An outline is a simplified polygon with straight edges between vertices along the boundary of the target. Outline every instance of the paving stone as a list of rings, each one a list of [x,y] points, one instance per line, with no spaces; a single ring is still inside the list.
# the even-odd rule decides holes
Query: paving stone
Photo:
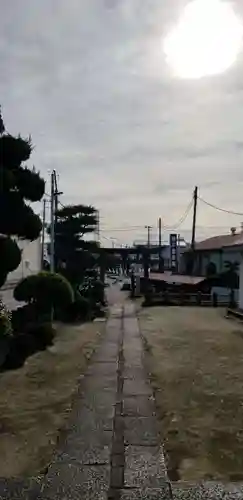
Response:
[[[143,367],[141,366],[126,366],[126,364],[123,371],[123,375],[124,379],[141,380],[145,380],[146,375]]]
[[[153,396],[138,396],[134,397],[133,395],[131,396],[124,396],[123,407],[123,412],[124,416],[142,417],[151,416],[155,416],[155,412],[154,401]]]
[[[67,429],[71,429],[75,426],[77,433],[88,434],[92,433],[97,430],[113,430],[113,420],[115,412],[115,407],[113,406],[103,407],[102,410],[98,413],[95,408],[90,408],[84,405],[80,401],[80,404],[76,405],[72,412],[68,422]]]
[[[141,362],[143,359],[143,355],[144,357],[142,345],[141,343],[140,347],[131,349],[131,345],[130,347],[129,344],[123,348],[124,355],[126,359],[129,363],[136,359],[137,362],[138,358]],[[138,363],[133,363],[136,364]]]
[[[141,342],[141,338],[137,337],[127,338],[126,336],[125,339],[123,343],[123,347],[124,351],[128,350],[133,351],[138,353],[142,353],[143,349],[142,343]]]
[[[116,361],[114,362],[101,362],[95,361],[90,365],[86,371],[85,376],[96,377],[111,376],[117,373],[117,369],[118,365]]]
[[[55,464],[50,467],[48,474],[41,493],[37,498],[37,500],[93,500],[106,500],[109,487],[110,477],[110,468],[107,466],[83,466],[79,467],[69,464]]]
[[[99,351],[96,351],[95,357],[98,358],[100,354],[109,354],[113,355],[113,354],[117,355],[118,353],[118,342],[119,336],[117,336],[117,338],[112,341],[108,341],[107,337],[105,343],[103,343],[98,350]]]
[[[117,351],[110,351],[109,353],[107,352],[99,352],[99,353],[96,358],[96,362],[101,362],[106,363],[110,361],[115,363],[116,362],[118,358],[118,354]]]
[[[83,386],[83,391],[88,392],[92,392],[97,393],[103,391],[103,390],[114,391],[116,392],[117,388],[117,373],[115,373],[108,375],[104,376],[90,377],[86,377]]]
[[[120,331],[121,327],[121,312],[122,314],[121,308],[118,308],[116,312],[116,316],[115,314],[113,315],[111,314],[107,322],[106,332],[107,338],[114,337],[112,338],[117,338],[118,332]]]
[[[90,441],[89,439],[86,443],[83,439],[82,441],[77,440],[73,441],[69,441],[60,453],[55,459],[55,463],[69,463],[87,465],[106,464],[110,464],[110,457],[112,442],[110,439],[109,444],[104,443],[104,439]]]
[[[124,437],[124,441],[126,445],[132,445],[151,446],[159,444],[159,437],[157,431],[157,427],[155,417],[152,416],[148,417],[138,417],[140,418],[132,417],[124,417],[125,423]]]
[[[164,485],[163,487],[156,489],[134,489],[122,490],[121,493],[120,500],[172,500],[170,494],[169,487],[168,485]]]
[[[144,364],[143,360],[142,355],[141,355],[134,353],[133,357],[130,351],[129,355],[124,352],[124,357],[125,361],[124,366],[125,369],[138,368],[143,369]]]
[[[139,329],[137,319],[134,314],[134,309],[130,311],[128,311],[125,307],[124,314],[124,327],[126,338],[133,337],[136,333],[139,334]],[[131,315],[128,317],[129,313]]]
[[[142,344],[141,339],[138,338],[138,339],[131,338],[131,339],[124,341],[123,346],[123,350],[129,354],[133,353],[137,355],[142,355],[143,353],[143,348]]]
[[[134,396],[143,395],[152,396],[152,390],[148,383],[143,379],[125,379],[124,382],[124,387],[123,392],[125,397],[130,395]]]
[[[131,354],[125,356],[125,360],[124,367],[129,369],[130,368],[136,367],[137,368],[143,368],[143,360],[141,356],[135,356],[134,354],[134,358]]]
[[[82,388],[82,393],[80,394],[82,398],[82,405],[83,405],[89,408],[93,409],[101,414],[102,412],[106,412],[108,407],[111,407],[115,405],[116,399],[116,392],[112,387],[112,390],[107,388],[98,392],[92,391],[88,392],[84,392]]]
[[[109,463],[109,454],[111,449],[113,432],[112,428],[109,430],[104,429],[104,427],[97,427],[94,431],[90,426],[88,431],[83,429],[75,424],[73,427],[69,427],[66,432],[66,436],[61,437],[60,444],[55,456],[54,461],[59,462],[68,462],[75,461],[83,464],[94,463]]]
[[[158,446],[151,447],[133,446],[127,446],[125,452],[125,470],[124,483],[125,487],[154,488],[158,488],[162,486],[166,483],[166,471],[162,449]]]

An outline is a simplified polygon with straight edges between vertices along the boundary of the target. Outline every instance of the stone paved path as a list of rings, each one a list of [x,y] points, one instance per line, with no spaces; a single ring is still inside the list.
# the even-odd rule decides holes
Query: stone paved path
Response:
[[[71,416],[70,425],[65,441],[59,449],[42,486],[42,492],[36,497],[40,500],[77,500],[105,499],[116,500],[162,500],[171,498],[170,489],[166,474],[160,441],[157,431],[157,425],[151,388],[148,384],[143,366],[143,348],[133,304],[128,301],[122,306],[113,306],[107,325],[106,335],[98,351],[94,356],[80,387],[80,395]]]
[[[65,440],[60,445],[40,489],[38,482],[29,490],[29,483],[15,482],[12,491],[7,481],[0,488],[0,500],[19,500],[23,498],[30,500],[182,500],[243,500],[243,485],[227,485],[210,482],[198,484],[176,483],[172,484],[172,489],[167,478],[162,449],[158,433],[153,397],[143,366],[143,348],[133,304],[128,301],[121,305],[112,305],[105,338],[93,358],[85,376],[81,381],[79,395],[72,412]],[[116,296],[119,302],[119,292]]]

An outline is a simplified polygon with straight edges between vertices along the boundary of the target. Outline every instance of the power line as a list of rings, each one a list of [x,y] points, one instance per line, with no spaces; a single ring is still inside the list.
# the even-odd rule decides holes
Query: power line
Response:
[[[230,214],[239,216],[243,216],[243,213],[237,212],[230,210],[226,210],[228,209],[221,208],[209,202],[208,202],[199,196],[198,195],[198,199],[205,204],[219,211]]]
[[[100,232],[106,232],[104,233],[111,232],[127,232],[136,230],[140,229],[144,229],[144,226],[142,225],[138,226],[132,226],[128,227],[112,228],[108,227],[100,230],[102,231]]]
[[[180,218],[176,224],[170,226],[164,225],[163,224],[163,229],[173,230],[174,229],[178,229],[186,219],[187,217],[188,216],[193,204],[193,200],[192,198],[184,213],[181,218]]]

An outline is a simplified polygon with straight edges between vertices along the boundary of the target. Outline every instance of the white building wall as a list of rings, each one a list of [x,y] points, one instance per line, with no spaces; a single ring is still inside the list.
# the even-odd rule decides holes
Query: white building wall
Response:
[[[39,237],[36,241],[31,242],[24,240],[18,240],[17,242],[19,247],[22,252],[22,259],[19,267],[9,274],[7,280],[7,284],[12,283],[18,281],[23,278],[31,274],[34,274],[40,271],[41,267],[41,241]]]
[[[8,274],[7,280],[4,285],[0,290],[0,297],[9,309],[16,309],[20,304],[14,300],[13,295],[13,291],[16,284],[23,278],[29,275],[38,273],[41,269],[41,240],[39,237],[36,241],[31,242],[24,240],[17,240],[18,245],[22,252],[22,259],[19,267],[12,272]]]

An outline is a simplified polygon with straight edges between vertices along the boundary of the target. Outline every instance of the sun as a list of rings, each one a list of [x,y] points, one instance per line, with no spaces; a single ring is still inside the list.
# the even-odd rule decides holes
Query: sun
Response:
[[[237,16],[231,4],[222,0],[193,0],[185,7],[181,18],[178,23],[168,34],[163,41],[163,48],[167,62],[172,69],[175,75],[182,78],[199,78],[210,75],[215,75],[226,71],[236,60],[242,46],[243,28],[242,21]]]

